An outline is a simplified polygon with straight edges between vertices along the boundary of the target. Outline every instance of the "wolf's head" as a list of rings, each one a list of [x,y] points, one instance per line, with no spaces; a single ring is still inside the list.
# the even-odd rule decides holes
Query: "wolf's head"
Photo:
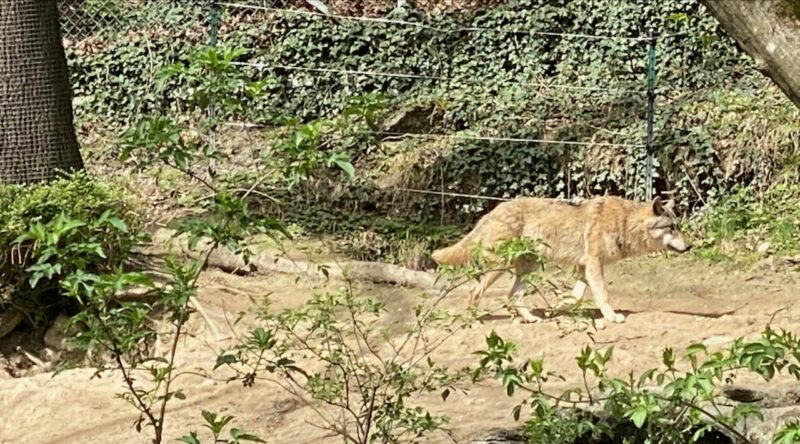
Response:
[[[650,243],[653,248],[657,250],[666,249],[681,253],[689,252],[691,246],[680,232],[678,226],[679,221],[674,212],[674,201],[670,200],[665,203],[657,196],[652,203],[652,212],[645,221],[647,232],[650,239]]]

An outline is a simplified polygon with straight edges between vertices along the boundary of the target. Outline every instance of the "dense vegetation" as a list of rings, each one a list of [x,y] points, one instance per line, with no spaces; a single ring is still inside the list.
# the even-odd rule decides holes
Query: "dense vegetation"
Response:
[[[283,216],[313,232],[345,232],[368,230],[374,234],[370,243],[349,238],[367,257],[386,256],[386,238],[418,238],[417,231],[432,231],[431,225],[466,222],[492,202],[395,192],[393,186],[507,197],[525,194],[556,196],[615,194],[643,197],[644,187],[645,98],[647,41],[623,38],[647,36],[651,29],[657,31],[656,190],[674,192],[684,209],[698,209],[743,185],[759,191],[795,172],[796,110],[765,80],[695,0],[613,2],[521,0],[490,8],[455,12],[390,11],[388,18],[416,23],[420,26],[334,20],[312,15],[232,9],[224,12],[220,32],[220,45],[244,49],[236,61],[269,65],[410,74],[423,79],[285,69],[242,69],[265,93],[250,101],[245,91],[232,92],[245,99],[243,107],[223,116],[281,127],[290,119],[302,125],[338,118],[352,100],[366,94],[374,108],[372,124],[361,132],[326,144],[354,158],[359,179],[344,185],[338,180],[313,184],[313,191],[280,196],[300,203]],[[137,114],[160,110],[187,111],[187,100],[197,86],[191,78],[173,79],[166,89],[153,88],[157,66],[189,60],[192,43],[204,43],[210,12],[197,6],[187,20],[185,7],[167,14],[165,26],[129,33],[125,39],[83,41],[70,51],[79,114],[88,130],[113,122],[124,124]],[[594,142],[592,146],[469,139],[476,136]],[[608,39],[532,34],[527,31],[616,36]],[[408,132],[450,136],[398,138],[389,133]],[[571,87],[608,88],[614,91],[575,90]],[[530,84],[556,84],[568,88],[549,88]]]
[[[267,236],[279,245],[295,233],[336,233],[353,255],[423,266],[431,246],[458,232],[458,226],[486,209],[490,202],[398,194],[397,186],[511,197],[522,194],[569,197],[607,193],[643,196],[645,53],[650,29],[658,30],[657,189],[675,192],[684,209],[708,209],[693,222],[708,249],[725,240],[770,241],[775,252],[798,253],[796,166],[797,111],[763,80],[695,0],[644,1],[522,0],[485,9],[428,13],[415,10],[392,11],[388,17],[408,24],[376,24],[278,12],[229,11],[222,17],[220,50],[202,47],[209,13],[198,6],[166,9],[163,25],[125,33],[123,39],[101,34],[69,46],[81,130],[101,137],[95,157],[158,176],[169,170],[171,184],[193,182],[192,215],[174,222],[195,260],[171,258],[155,273],[128,262],[143,239],[143,216],[122,191],[81,173],[40,187],[0,187],[0,241],[9,246],[3,253],[0,313],[21,309],[37,327],[58,311],[70,314],[73,340],[102,371],[114,370],[124,384],[122,398],[139,414],[134,426],[162,443],[169,403],[184,400],[175,353],[197,303],[198,278],[215,250],[226,249],[249,260],[254,236]],[[737,425],[760,414],[758,407],[742,404],[726,411],[716,404],[720,387],[742,372],[768,380],[783,372],[800,379],[800,341],[793,333],[766,328],[756,340],[736,339],[726,350],[713,353],[696,343],[680,354],[665,348],[661,365],[623,380],[609,375],[613,349],[585,349],[575,358],[583,380],[565,393],[548,393],[544,383],[561,376],[546,371],[543,359],[516,360],[516,345],[491,332],[474,365],[456,370],[437,365],[430,356],[455,331],[478,323],[475,311],[453,316],[437,305],[452,288],[415,306],[415,320],[402,328],[400,344],[395,344],[379,320],[387,313],[382,302],[359,294],[346,276],[342,291],[314,295],[300,308],[272,311],[266,299],[245,332],[221,350],[212,370],[225,366],[248,388],[277,374],[287,392],[333,410],[336,415],[319,414],[327,430],[349,443],[399,442],[445,431],[448,418],[414,405],[420,394],[448,395],[487,378],[496,378],[509,396],[520,391],[530,394],[511,413],[518,419],[525,411],[525,438],[531,443],[614,442],[699,442],[709,436],[750,442]],[[265,146],[245,152],[247,168],[233,169],[241,148],[220,123],[231,118],[261,123]],[[492,267],[503,266],[522,255],[536,256],[534,244],[515,238],[497,252],[503,263],[439,270],[460,285]],[[261,442],[259,438],[232,427],[229,441],[219,438],[233,417],[202,412],[214,442]],[[775,433],[774,443],[800,441],[800,425],[794,420]],[[159,335],[172,337],[168,352],[152,351]],[[545,139],[554,143],[474,139],[475,135],[514,139]],[[328,69],[404,74],[400,77],[333,72]],[[223,166],[208,180],[203,170],[212,158]],[[266,69],[239,68],[236,61],[284,66]],[[440,136],[399,138],[394,133],[432,133]],[[527,286],[543,285],[540,276],[530,276]],[[200,443],[194,431],[180,440]],[[588,149],[567,143],[592,141]],[[578,33],[607,36],[594,40]]]

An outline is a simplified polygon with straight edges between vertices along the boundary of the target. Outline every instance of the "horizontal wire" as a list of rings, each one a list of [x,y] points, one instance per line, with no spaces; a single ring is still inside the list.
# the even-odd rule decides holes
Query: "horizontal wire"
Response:
[[[436,191],[413,189],[395,187],[391,187],[392,190],[413,193],[457,197],[473,198],[477,199],[499,201],[509,201],[513,199],[507,198],[501,198],[499,197],[460,193],[448,192]]]
[[[496,141],[548,144],[583,146],[627,147],[634,148],[638,148],[645,147],[645,144],[628,144],[608,142],[589,142],[558,140],[527,138],[484,136],[474,136],[458,134],[426,133],[397,133],[380,131],[376,131],[375,134],[399,137],[426,138],[438,138],[445,139],[449,138],[469,140]]]
[[[332,14],[326,14],[298,9],[287,9],[237,3],[221,2],[218,5],[234,8],[260,10],[274,12],[278,12],[299,15],[315,16],[340,19],[363,22],[370,22],[386,24],[393,24],[410,26],[442,32],[447,29],[434,27],[420,23],[394,19],[349,16]]]
[[[540,31],[506,30],[499,30],[495,28],[481,27],[462,27],[450,29],[431,26],[416,22],[412,22],[403,20],[367,17],[361,17],[333,14],[328,14],[298,9],[292,9],[278,8],[248,4],[231,2],[220,2],[219,5],[233,8],[259,10],[300,15],[315,16],[362,22],[370,22],[386,24],[393,24],[416,27],[441,32],[460,31],[473,32],[488,31],[509,34],[536,35],[556,37],[568,37],[599,40],[614,40],[647,41],[653,39],[648,36],[632,37],[624,36],[596,35],[577,33],[567,33]]]
[[[460,134],[428,133],[420,133],[377,131],[363,131],[362,134],[374,134],[400,138],[404,137],[419,138],[444,139],[478,140],[481,141],[499,141],[523,143],[529,143],[580,146],[594,146],[613,147],[636,148],[644,148],[647,144],[631,144],[608,142],[591,142],[559,140],[528,138],[493,136],[476,136]],[[221,125],[239,127],[244,129],[257,128],[265,128],[265,125],[247,122],[225,122]]]
[[[478,83],[477,80],[471,81],[454,78],[432,76],[403,73],[397,73],[362,70],[355,70],[307,67],[291,65],[272,64],[245,62],[231,62],[232,65],[250,67],[260,69],[278,69],[300,71],[372,76],[432,80],[452,82],[456,83],[460,82],[467,83]],[[635,90],[615,88],[592,87],[555,84],[508,81],[501,80],[496,83],[508,85],[516,85],[530,87],[546,88],[595,92],[608,92],[641,94],[647,94],[646,90]]]
[[[410,192],[410,193],[434,195],[445,196],[469,198],[496,201],[510,201],[515,199],[513,198],[504,198],[492,196],[481,195],[450,192],[426,190],[397,187],[389,187],[392,191]],[[587,199],[574,196],[573,198],[554,198],[548,199],[561,202],[579,204]],[[526,196],[518,196],[522,198]]]

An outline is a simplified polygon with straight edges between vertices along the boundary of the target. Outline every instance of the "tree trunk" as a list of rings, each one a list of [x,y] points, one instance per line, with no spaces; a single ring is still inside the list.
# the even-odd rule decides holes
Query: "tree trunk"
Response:
[[[0,183],[31,183],[51,180],[64,171],[71,171],[84,168],[80,153],[73,122],[72,95],[60,29],[59,14],[55,0],[0,0]]]
[[[729,33],[755,61],[758,69],[772,79],[796,106],[800,107],[800,0],[700,0]]]

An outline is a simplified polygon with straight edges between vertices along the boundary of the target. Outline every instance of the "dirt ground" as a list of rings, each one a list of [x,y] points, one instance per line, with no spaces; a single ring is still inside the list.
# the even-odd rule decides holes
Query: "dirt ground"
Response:
[[[610,325],[593,334],[598,347],[615,346],[612,368],[621,375],[659,365],[664,346],[680,349],[695,341],[720,346],[739,336],[756,336],[771,319],[775,328],[798,328],[800,309],[796,303],[800,288],[797,273],[754,270],[742,271],[730,266],[706,264],[690,257],[658,257],[627,261],[608,268],[612,306],[629,316],[623,325]],[[114,394],[123,391],[120,379],[111,375],[92,379],[93,369],[76,369],[59,374],[45,373],[18,379],[0,380],[0,443],[73,444],[147,443],[149,434],[134,431],[135,412]],[[259,435],[271,443],[303,443],[342,442],[310,424],[317,423],[313,410],[267,381],[248,389],[237,382],[229,383],[190,375],[178,380],[188,399],[171,403],[166,428],[169,443],[192,430],[201,431],[201,408],[235,416],[234,425]],[[437,352],[437,362],[454,367],[477,362],[471,352],[483,348],[485,336],[493,330],[520,344],[520,357],[544,356],[546,368],[570,377],[578,375],[574,358],[590,338],[585,332],[566,334],[553,319],[537,324],[519,324],[504,316],[496,316],[475,328],[460,330]],[[211,269],[202,275],[199,298],[216,325],[225,329],[226,319],[252,307],[251,299],[270,294],[275,308],[299,305],[315,291],[338,286],[336,282],[312,284],[288,275],[240,277]],[[514,425],[511,409],[519,399],[509,399],[496,382],[485,382],[465,394],[455,393],[445,403],[438,397],[417,400],[435,412],[450,415],[453,439],[460,444],[491,428]],[[191,337],[184,338],[178,357],[178,365],[184,371],[212,369],[218,350],[226,345],[226,339],[216,340],[203,319],[196,315],[190,322]],[[421,290],[362,283],[363,293],[387,302],[389,323],[408,323]],[[511,282],[508,278],[498,283],[483,301],[484,306],[499,305]],[[463,290],[442,302],[447,309],[462,310],[465,300]],[[433,435],[427,442],[453,442],[442,435]],[[531,296],[530,303],[535,307],[539,302]]]

